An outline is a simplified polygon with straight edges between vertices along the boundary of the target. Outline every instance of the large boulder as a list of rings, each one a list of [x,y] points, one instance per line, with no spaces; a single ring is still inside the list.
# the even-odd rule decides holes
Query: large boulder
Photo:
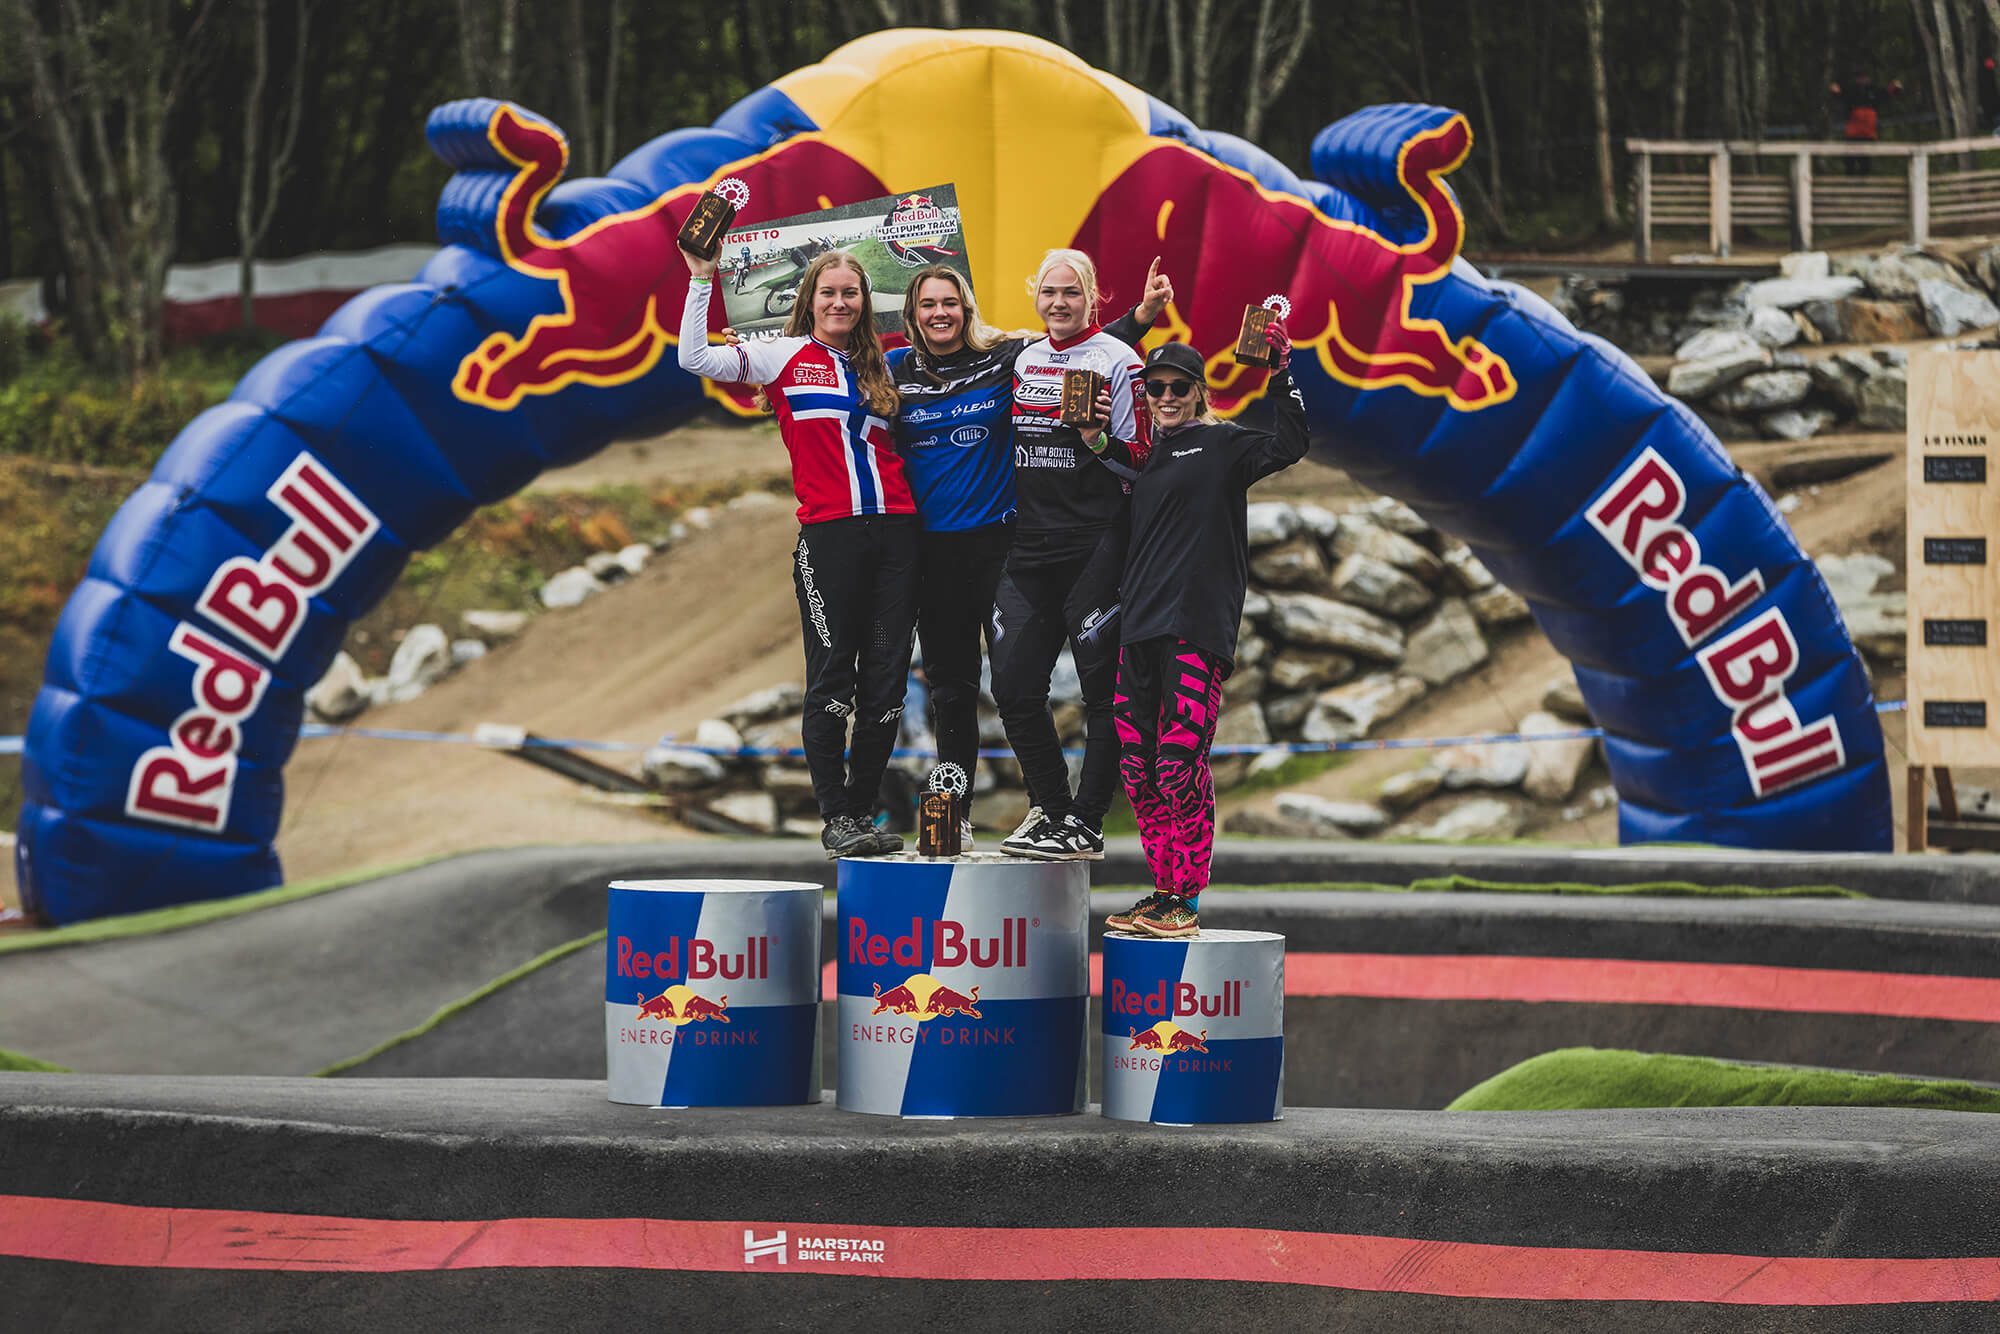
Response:
[[[1299,516],[1294,506],[1283,502],[1256,502],[1248,505],[1246,511],[1248,545],[1254,549],[1286,541],[1297,533],[1301,527]]]
[[[1380,526],[1413,540],[1427,541],[1434,535],[1431,525],[1405,503],[1391,496],[1379,496],[1355,508],[1354,513],[1365,516]]]
[[[1789,313],[1774,307],[1757,307],[1752,313],[1749,332],[1756,342],[1771,348],[1786,347],[1797,341],[1801,335],[1799,326]]]
[[[694,745],[702,749],[720,752],[733,752],[741,749],[744,743],[740,730],[725,720],[717,718],[708,718],[698,724],[694,739]]]
[[[1770,370],[1749,375],[1708,399],[1710,405],[1718,410],[1748,415],[1774,411],[1803,402],[1811,389],[1811,378],[1806,370]]]
[[[1928,329],[1920,308],[1911,301],[1851,298],[1837,303],[1835,308],[1837,324],[1832,337],[1847,342],[1869,344],[1902,342],[1927,337]]]
[[[1301,731],[1306,741],[1338,743],[1363,738],[1375,727],[1422,698],[1427,691],[1425,681],[1404,673],[1380,672],[1322,692],[1315,700]]]
[[[1573,672],[1566,671],[1546,683],[1541,700],[1541,709],[1575,725],[1590,726],[1594,724]]]
[[[1433,764],[1427,762],[1422,766],[1399,773],[1383,781],[1378,789],[1378,796],[1384,805],[1395,811],[1406,811],[1419,805],[1442,789],[1443,773]]]
[[[1497,585],[1467,597],[1466,602],[1480,625],[1487,628],[1499,628],[1529,620],[1532,614],[1528,605],[1521,596],[1505,586]]]
[[[1478,593],[1496,585],[1496,578],[1464,542],[1453,539],[1445,542],[1441,555],[1459,590],[1465,593]]]
[[[1403,657],[1403,669],[1431,685],[1443,685],[1486,661],[1490,652],[1477,618],[1465,600],[1453,598],[1444,600],[1432,615],[1410,633]]]
[[[1384,561],[1358,553],[1343,558],[1333,571],[1330,582],[1332,595],[1343,601],[1399,619],[1405,619],[1428,607],[1434,600],[1432,593],[1423,583]]]
[[[1530,760],[1520,787],[1537,801],[1554,804],[1567,800],[1595,753],[1597,742],[1589,737],[1565,737],[1555,740],[1544,740],[1525,745]],[[1526,736],[1550,736],[1580,730],[1575,723],[1545,711],[1535,711],[1521,720],[1517,730]]]
[[[329,723],[345,722],[365,711],[373,700],[366,677],[355,660],[343,650],[338,653],[319,681],[306,692],[304,702],[315,716]]]
[[[1825,278],[1813,279],[1780,277],[1752,283],[1743,297],[1752,310],[1762,306],[1788,310],[1819,300],[1836,300],[1859,293],[1864,285],[1858,278],[1829,276]]]
[[[716,758],[702,751],[669,745],[650,748],[642,757],[641,768],[646,781],[656,789],[673,791],[696,790],[719,784],[726,778],[724,768]]]
[[[1837,414],[1826,408],[1804,408],[1794,407],[1767,414],[1759,418],[1759,427],[1768,438],[1791,441],[1805,440],[1825,430],[1834,423]]]
[[[571,607],[604,590],[605,586],[599,578],[583,566],[573,566],[550,578],[541,588],[539,597],[544,606],[553,609]]]
[[[1771,351],[1751,339],[1752,349],[1732,351],[1694,361],[1676,363],[1668,372],[1667,387],[1668,393],[1685,400],[1701,399],[1745,376],[1769,367]]]
[[[1414,539],[1381,526],[1369,515],[1351,514],[1344,517],[1330,545],[1333,555],[1339,560],[1358,553],[1381,561],[1413,575],[1427,584],[1435,585],[1443,575],[1444,567],[1438,556]]]
[[[786,683],[768,687],[745,696],[723,710],[721,716],[732,726],[741,731],[750,725],[788,716],[796,716],[803,706],[803,689],[796,684]]]
[[[1831,276],[1831,263],[1828,251],[1802,251],[1789,253],[1779,259],[1780,277],[1803,280],[1820,280]]]
[[[1503,789],[1519,785],[1528,772],[1530,761],[1530,747],[1521,742],[1501,742],[1491,744],[1456,746],[1437,751],[1430,764],[1440,773],[1443,788],[1449,790],[1462,790],[1472,788]]]
[[[1892,299],[1918,299],[1923,282],[1932,281],[1967,291],[1973,290],[1973,285],[1954,265],[1943,259],[1914,248],[1904,248],[1877,255],[1869,262],[1866,277],[1868,287],[1879,296]]]
[[[1247,745],[1263,745],[1272,740],[1261,709],[1253,696],[1244,696],[1248,702],[1224,708],[1217,721],[1214,744],[1218,746]],[[1252,764],[1258,756],[1251,753],[1215,756],[1211,762],[1214,785],[1219,788],[1234,786],[1246,777]]]
[[[1346,654],[1331,650],[1305,648],[1288,648],[1274,658],[1268,667],[1268,681],[1273,688],[1285,693],[1318,688],[1339,683],[1352,677],[1356,668],[1354,659]]]
[[[1291,693],[1275,694],[1263,701],[1262,705],[1267,724],[1273,733],[1280,736],[1293,736],[1309,713],[1317,696],[1315,691],[1309,689]]]
[[[1674,351],[1674,359],[1679,362],[1698,362],[1725,356],[1744,356],[1762,361],[1764,345],[1749,330],[1730,328],[1705,328],[1679,344]]]
[[[1519,834],[1525,819],[1514,804],[1495,797],[1479,797],[1462,803],[1430,823],[1405,822],[1388,830],[1387,837],[1448,842],[1506,839]]]
[[[442,628],[434,624],[421,624],[411,628],[399,644],[392,658],[386,677],[389,699],[399,702],[414,698],[449,673],[453,666],[450,639]]]
[[[1361,608],[1310,594],[1280,593],[1271,595],[1272,614],[1271,627],[1279,639],[1290,645],[1305,645],[1339,650],[1360,657],[1383,662],[1398,662],[1404,653],[1404,632],[1398,624]]]
[[[1309,793],[1283,792],[1276,797],[1275,806],[1281,815],[1314,826],[1329,826],[1341,835],[1370,834],[1386,828],[1390,822],[1388,813],[1375,803],[1337,800]]]
[[[764,791],[746,791],[726,794],[703,803],[707,811],[750,832],[769,834],[779,832],[779,804],[773,795]]]
[[[1972,291],[1927,277],[1919,285],[1918,294],[1930,332],[1941,337],[1954,337],[1968,330],[1984,329],[2000,323],[2000,308],[1982,292]]]
[[[1847,556],[1829,555],[1818,557],[1815,561],[1854,643],[1868,656],[1893,662],[1905,658],[1907,646],[1907,593],[1900,591],[1876,592],[1878,582],[1895,571],[1892,562],[1864,551]]]
[[[1321,591],[1326,588],[1328,571],[1319,542],[1308,536],[1298,536],[1289,540],[1253,550],[1248,561],[1251,577],[1265,586],[1293,590]]]
[[[1906,429],[1907,407],[1907,373],[1902,367],[1888,366],[1862,384],[1859,391],[1860,409],[1857,419],[1859,425],[1870,430],[1899,431]]]

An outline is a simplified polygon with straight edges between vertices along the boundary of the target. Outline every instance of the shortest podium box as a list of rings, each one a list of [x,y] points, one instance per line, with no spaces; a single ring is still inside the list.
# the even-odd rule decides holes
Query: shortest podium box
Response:
[[[749,1106],[815,1103],[820,1097],[819,1005],[822,889],[811,883],[710,880],[615,881],[610,885],[607,921],[605,1015],[609,1101],[646,1106]]]
[[[1170,940],[1111,932],[1103,936],[1102,1107],[1107,1118],[1170,1124],[1254,1122],[1282,1119],[1284,959],[1285,937],[1273,933],[1204,929],[1195,936]]]

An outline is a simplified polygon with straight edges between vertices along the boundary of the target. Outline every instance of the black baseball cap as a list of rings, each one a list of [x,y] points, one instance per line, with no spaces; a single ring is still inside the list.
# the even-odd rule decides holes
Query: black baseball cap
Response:
[[[1169,369],[1181,372],[1197,383],[1205,383],[1205,364],[1199,352],[1188,344],[1179,342],[1169,342],[1153,349],[1146,358],[1142,374]]]

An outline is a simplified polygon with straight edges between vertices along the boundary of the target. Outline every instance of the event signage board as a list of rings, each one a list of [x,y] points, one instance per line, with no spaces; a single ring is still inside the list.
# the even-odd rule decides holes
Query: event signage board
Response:
[[[882,333],[899,333],[909,276],[926,265],[945,264],[961,272],[970,290],[971,272],[955,185],[945,184],[740,227],[722,236],[716,281],[730,326],[745,336],[780,336],[795,303],[798,285],[811,261],[829,250],[842,249],[853,255],[870,279],[876,330]]]
[[[1913,765],[1985,767],[2000,764],[2000,733],[1993,705],[2000,696],[2000,654],[1987,623],[2000,607],[2000,585],[1988,556],[1988,535],[2000,530],[2000,484],[1990,463],[2000,434],[2000,351],[1938,348],[1913,352],[1909,365],[1907,437],[1907,634],[1908,762]]]
[[[612,881],[609,891],[604,1005],[609,1101],[647,1106],[748,1106],[814,1103],[820,1098],[819,1000],[822,888],[810,883],[713,880]]]

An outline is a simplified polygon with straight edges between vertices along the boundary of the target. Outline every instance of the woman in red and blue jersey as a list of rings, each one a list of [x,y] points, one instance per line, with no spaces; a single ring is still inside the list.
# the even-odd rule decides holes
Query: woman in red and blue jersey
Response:
[[[978,753],[977,719],[982,631],[992,652],[994,596],[1014,534],[1016,504],[1012,423],[1015,363],[1033,335],[1004,333],[983,321],[974,293],[962,274],[947,265],[930,265],[912,275],[902,315],[909,347],[890,350],[888,362],[900,405],[894,432],[921,522],[918,628],[940,759],[972,772]],[[1135,346],[1172,298],[1172,287],[1155,260],[1141,304],[1107,328],[1114,337]],[[970,829],[961,838],[970,849]]]
[[[918,529],[914,501],[891,434],[898,401],[874,324],[870,280],[849,254],[836,250],[820,255],[806,268],[783,336],[711,347],[709,313],[716,262],[682,250],[691,274],[679,335],[680,367],[713,380],[761,385],[760,402],[774,411],[791,460],[801,528],[793,565],[808,670],[801,734],[829,857],[901,851],[901,837],[874,829],[869,816],[898,732],[915,615]]]

